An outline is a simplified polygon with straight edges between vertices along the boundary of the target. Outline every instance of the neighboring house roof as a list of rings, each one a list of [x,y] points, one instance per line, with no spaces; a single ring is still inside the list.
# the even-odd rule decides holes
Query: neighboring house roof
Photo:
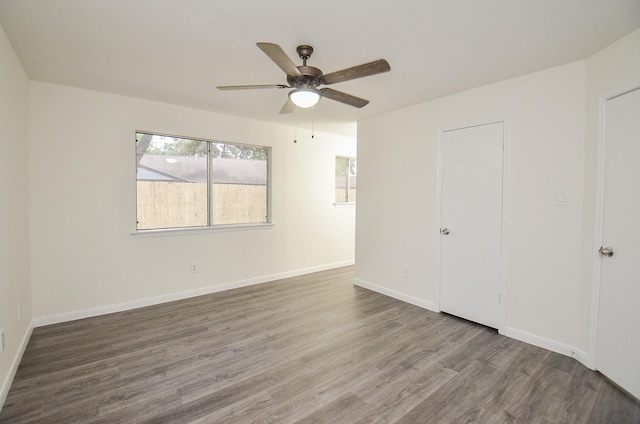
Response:
[[[207,159],[203,157],[158,155],[151,155],[145,154],[140,161],[137,172],[138,180],[173,181],[207,183]],[[213,183],[263,185],[267,185],[267,160],[232,159],[226,158],[213,158]]]
[[[161,172],[147,167],[143,165],[139,165],[137,169],[137,179],[140,180],[165,181],[172,181],[187,182],[187,181],[178,177]]]
[[[213,158],[213,183],[239,184],[267,185],[267,160],[262,160],[231,159]]]

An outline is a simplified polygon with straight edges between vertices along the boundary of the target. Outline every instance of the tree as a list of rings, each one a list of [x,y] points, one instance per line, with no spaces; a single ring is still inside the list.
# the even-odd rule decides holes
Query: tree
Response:
[[[267,149],[263,147],[252,146],[223,143],[213,142],[215,143],[211,143],[211,153],[214,158],[229,158],[238,159],[261,160],[267,160]]]
[[[213,158],[224,158],[258,160],[267,160],[267,149],[263,147],[217,142],[212,142],[183,138],[141,133],[136,133],[136,149],[138,164],[143,154],[177,156],[191,156],[206,157],[210,147],[210,151]]]

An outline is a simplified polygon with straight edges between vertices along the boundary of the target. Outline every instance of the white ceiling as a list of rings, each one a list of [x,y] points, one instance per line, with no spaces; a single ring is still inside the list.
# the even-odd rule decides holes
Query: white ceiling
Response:
[[[286,99],[286,90],[218,91],[216,85],[286,84],[285,74],[254,44],[258,42],[279,43],[297,65],[302,64],[295,51],[297,44],[311,44],[315,50],[308,64],[328,73],[381,58],[388,59],[392,72],[330,86],[337,89],[372,101],[361,110],[324,98],[312,111],[316,130],[354,134],[357,120],[457,92],[585,58],[640,27],[640,0],[333,0],[313,1],[271,0],[0,0],[0,22],[30,79],[126,95],[273,122],[310,126],[311,110],[299,110],[289,115],[277,114]]]

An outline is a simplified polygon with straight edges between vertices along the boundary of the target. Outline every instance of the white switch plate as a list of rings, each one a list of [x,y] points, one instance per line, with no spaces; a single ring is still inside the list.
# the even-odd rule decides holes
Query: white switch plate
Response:
[[[559,206],[567,206],[568,202],[568,194],[566,190],[561,190],[563,191],[558,191],[556,194],[556,205]]]

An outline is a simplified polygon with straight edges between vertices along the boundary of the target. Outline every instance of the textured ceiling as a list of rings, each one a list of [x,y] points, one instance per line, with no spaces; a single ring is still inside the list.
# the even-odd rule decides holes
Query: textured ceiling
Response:
[[[457,92],[585,58],[640,27],[640,0],[326,0],[318,2],[275,0],[0,0],[0,23],[31,79],[131,96],[273,122],[309,126],[312,112],[316,129],[354,135],[357,120]],[[323,98],[316,108],[279,116],[278,112],[286,99],[286,90],[218,91],[216,85],[287,83],[284,74],[254,43],[271,42],[281,45],[296,64],[301,64],[295,52],[296,45],[311,44],[315,50],[308,64],[328,73],[381,58],[388,59],[392,72],[333,85],[331,87],[372,101],[361,110]]]

